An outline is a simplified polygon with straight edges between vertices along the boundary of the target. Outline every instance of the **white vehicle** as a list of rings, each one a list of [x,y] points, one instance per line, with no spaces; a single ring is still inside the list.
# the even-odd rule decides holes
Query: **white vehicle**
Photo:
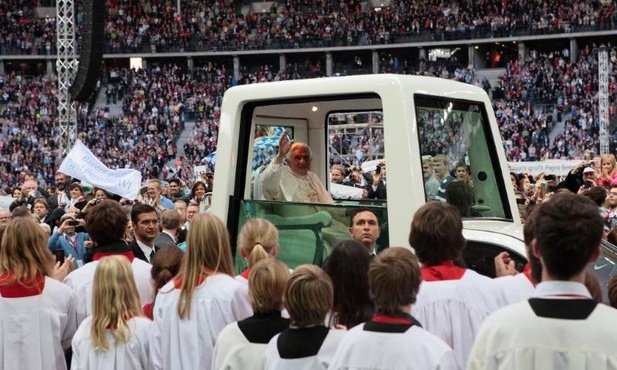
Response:
[[[221,113],[211,211],[226,222],[235,245],[237,234],[246,220],[252,217],[263,217],[272,221],[280,230],[281,250],[278,257],[292,268],[302,263],[321,263],[331,246],[338,240],[348,238],[349,216],[357,208],[371,208],[379,216],[382,232],[378,243],[381,247],[394,246],[409,247],[408,236],[413,213],[433,196],[425,186],[422,164],[423,159],[443,153],[447,159],[447,173],[461,163],[471,170],[471,177],[466,180],[473,193],[470,217],[465,220],[465,233],[469,246],[465,258],[470,266],[490,275],[493,256],[503,250],[509,251],[521,268],[526,260],[520,218],[501,140],[491,103],[485,91],[478,87],[440,78],[400,75],[380,74],[277,82],[233,87],[225,93]],[[261,193],[260,172],[278,150],[278,139],[281,134],[289,135],[291,139],[307,143],[313,151],[312,170],[332,193],[340,197],[332,204],[315,204],[266,200]],[[367,172],[378,162],[385,161],[387,170],[386,183],[388,199],[362,199],[357,189],[338,186],[330,183],[329,176],[332,163],[338,162],[359,167],[361,159]],[[242,259],[237,257],[237,269],[242,269]]]

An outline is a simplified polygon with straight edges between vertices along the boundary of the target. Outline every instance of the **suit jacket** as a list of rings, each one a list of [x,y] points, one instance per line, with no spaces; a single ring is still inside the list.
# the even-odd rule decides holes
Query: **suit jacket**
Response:
[[[47,199],[49,206],[49,210],[51,213],[54,209],[58,208],[58,193],[53,193],[55,194],[50,195]],[[65,201],[70,198],[66,191],[65,193],[64,191],[64,199]]]
[[[157,251],[164,247],[168,246],[172,244],[177,245],[176,241],[168,234],[164,232],[161,232],[154,240],[155,251]]]
[[[134,257],[144,261],[148,263],[150,263],[146,257],[144,253],[135,240],[132,242],[128,244],[129,248],[133,251]]]
[[[64,235],[54,231],[48,240],[48,246],[51,251],[54,251],[60,249],[64,251],[65,258],[66,256],[71,255],[75,258],[74,263],[74,268],[78,268],[78,261],[84,262],[87,249],[84,244],[85,241],[89,240],[89,235],[84,232],[76,232],[75,237],[77,242],[77,246],[75,247],[72,246]]]
[[[376,190],[373,190],[373,186],[371,181],[365,188],[368,192],[367,199],[376,199],[385,200],[387,197],[386,184],[382,181],[380,181],[377,186]]]

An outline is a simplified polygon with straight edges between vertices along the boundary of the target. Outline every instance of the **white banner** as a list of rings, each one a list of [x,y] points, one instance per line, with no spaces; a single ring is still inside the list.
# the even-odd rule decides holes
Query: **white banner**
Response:
[[[128,199],[133,200],[137,197],[141,186],[142,176],[139,171],[131,169],[121,169],[113,170],[108,168],[78,139],[72,148],[61,164],[59,171],[70,176],[112,193],[116,194]]]
[[[10,205],[17,199],[10,196],[0,196],[0,210],[9,210]]]
[[[330,193],[334,199],[343,199],[358,200],[362,199],[363,189],[350,186],[347,186],[330,182]]]
[[[545,161],[525,162],[507,162],[511,172],[518,173],[526,173],[535,176],[543,172],[546,174],[553,174],[559,176],[565,176],[582,161],[579,160],[549,160]]]

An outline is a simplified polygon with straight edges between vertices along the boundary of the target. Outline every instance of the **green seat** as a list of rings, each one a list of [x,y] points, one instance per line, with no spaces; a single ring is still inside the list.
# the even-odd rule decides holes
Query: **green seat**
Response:
[[[322,264],[324,256],[324,242],[322,229],[332,225],[332,216],[327,212],[323,211],[319,211],[311,215],[291,217],[284,217],[274,214],[265,214],[261,216],[273,223],[279,231],[279,240],[280,248],[277,258],[288,265],[292,269],[302,264],[315,264],[319,266]]]

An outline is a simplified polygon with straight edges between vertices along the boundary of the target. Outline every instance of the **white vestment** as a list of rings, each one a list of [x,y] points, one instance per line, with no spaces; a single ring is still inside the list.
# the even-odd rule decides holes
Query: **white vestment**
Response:
[[[272,338],[267,347],[264,366],[264,370],[285,370],[289,369],[298,370],[310,370],[327,369],[341,341],[347,332],[343,330],[330,330],[316,355],[307,357],[289,359],[285,358],[281,358],[277,345],[277,341],[280,334]]]
[[[270,163],[264,170],[260,176],[260,181],[262,181],[263,197],[267,200],[283,200],[295,202],[322,203],[332,204],[333,200],[329,193],[315,173],[309,171],[306,175],[300,176],[294,173],[288,165]]]
[[[543,370],[547,369],[570,370],[617,370],[617,353],[615,346],[617,335],[614,325],[617,320],[617,310],[599,303],[586,319],[570,319],[538,316],[534,311],[529,301],[523,301],[501,309],[486,319],[478,334],[469,359],[468,370]],[[565,282],[545,282],[537,285],[534,297],[539,298],[560,299],[564,301],[562,305],[574,300],[568,296],[579,295],[591,298],[590,294],[582,284]]]
[[[130,338],[128,342],[123,344],[114,345],[115,341],[111,333],[107,333],[107,337],[109,349],[106,351],[95,350],[91,338],[91,329],[92,317],[90,316],[83,321],[73,339],[72,343],[73,353],[71,366],[71,370],[147,370],[149,358],[149,333],[152,325],[152,321],[144,317],[134,317],[127,322],[127,326],[130,334]]]
[[[76,319],[76,302],[75,297],[71,289],[63,284],[49,277],[45,277],[43,290],[41,294],[14,298],[0,297],[0,318],[2,338],[0,356],[0,369],[13,370],[62,370],[66,369],[64,350],[70,348],[71,340],[77,328]]]
[[[151,352],[151,369],[165,370],[198,369],[210,369],[212,364],[214,346],[218,336],[225,326],[235,321],[244,319],[252,315],[252,310],[248,296],[248,288],[237,281],[232,277],[224,274],[216,274],[206,278],[204,282],[195,287],[190,306],[190,318],[180,319],[177,310],[181,289],[174,288],[174,279],[164,286],[157,295],[153,313],[154,323],[150,338]]]
[[[528,277],[523,273],[518,273],[517,275],[511,276],[505,276],[493,279],[493,283],[498,295],[498,303],[500,307],[502,307],[528,299],[534,294],[534,287]]]
[[[360,324],[349,331],[342,340],[328,368],[330,370],[381,370],[392,369],[411,370],[415,369],[430,370],[455,370],[462,369],[452,349],[439,338],[418,326],[413,326],[403,333],[378,332],[365,330],[365,324]]]
[[[99,261],[93,261],[73,271],[64,279],[64,283],[71,287],[74,291],[77,299],[77,326],[87,317],[92,315],[92,298],[94,274]],[[131,264],[135,282],[142,306],[152,302],[154,297],[154,290],[151,280],[151,271],[152,265],[135,257]]]
[[[416,302],[412,307],[412,314],[421,324],[423,328],[439,337],[454,350],[461,364],[465,364],[476,334],[481,324],[485,318],[499,307],[492,279],[467,269],[463,276],[460,280],[427,281],[422,282],[418,293]]]
[[[214,350],[212,370],[255,369],[262,369],[266,350],[268,344],[256,343],[252,343],[247,339],[238,326],[237,322],[231,324],[224,328],[219,335]]]

